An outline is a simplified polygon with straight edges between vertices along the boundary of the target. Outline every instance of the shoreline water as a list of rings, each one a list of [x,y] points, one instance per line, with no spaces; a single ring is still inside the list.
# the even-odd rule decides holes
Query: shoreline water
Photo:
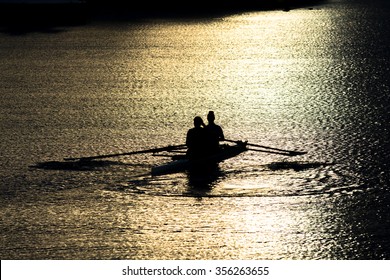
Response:
[[[164,17],[170,18],[223,16],[223,15],[248,11],[275,10],[282,10],[286,11],[296,8],[309,7],[323,4],[327,0],[303,0],[290,2],[288,1],[263,1],[254,3],[254,1],[227,1],[215,2],[210,6],[208,2],[202,2],[196,1],[183,5],[179,5],[177,1],[151,2],[152,3],[144,2],[136,3],[132,6],[122,1],[86,1],[66,3],[44,4],[40,3],[34,4],[0,2],[1,14],[0,24],[4,26],[17,26],[21,27],[35,24],[38,25],[72,25],[85,24],[89,22],[98,20],[111,21],[139,20],[143,18]]]

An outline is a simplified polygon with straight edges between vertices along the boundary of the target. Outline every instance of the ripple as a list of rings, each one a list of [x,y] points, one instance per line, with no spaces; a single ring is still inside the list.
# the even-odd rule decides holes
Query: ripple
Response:
[[[220,169],[214,174],[191,174],[187,172],[173,174],[154,177],[146,175],[115,185],[107,186],[106,189],[112,191],[129,193],[140,195],[174,197],[263,197],[278,197],[322,195],[330,196],[339,195],[352,195],[366,190],[366,186],[358,180],[339,164],[324,162],[290,161],[292,162],[282,161],[263,165],[247,166],[240,169]]]

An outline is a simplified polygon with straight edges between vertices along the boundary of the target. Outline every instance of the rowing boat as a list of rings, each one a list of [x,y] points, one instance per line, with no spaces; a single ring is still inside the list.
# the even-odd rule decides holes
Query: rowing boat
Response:
[[[166,163],[152,168],[151,173],[153,176],[159,175],[181,172],[188,170],[195,170],[204,169],[205,167],[215,165],[225,160],[236,156],[247,150],[246,143],[239,141],[234,145],[221,145],[220,150],[217,152],[207,156],[201,158],[193,159],[188,158],[186,155],[172,156],[172,161]]]
[[[199,158],[195,159],[188,158],[183,150],[187,148],[185,144],[168,146],[128,152],[107,154],[82,157],[76,157],[64,158],[65,161],[79,162],[82,166],[95,160],[114,157],[127,156],[139,154],[151,153],[156,156],[169,156],[171,161],[159,166],[156,166],[151,169],[151,175],[159,175],[185,171],[185,170],[196,171],[206,171],[210,170],[209,167],[214,167],[219,163],[225,160],[236,156],[245,151],[251,151],[275,154],[286,156],[297,156],[307,154],[303,151],[298,151],[276,148],[240,141],[224,139],[225,142],[234,143],[221,145],[219,151],[215,153]],[[176,153],[173,155],[170,153]]]

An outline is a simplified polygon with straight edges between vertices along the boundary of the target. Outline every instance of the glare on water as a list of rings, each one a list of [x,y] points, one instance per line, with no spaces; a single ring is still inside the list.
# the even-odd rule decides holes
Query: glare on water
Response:
[[[1,57],[1,146],[3,158],[1,162],[1,258],[152,259],[278,259],[383,258],[390,255],[377,224],[386,219],[381,208],[373,209],[371,205],[382,205],[375,192],[386,189],[388,181],[386,166],[378,158],[389,156],[383,131],[388,132],[383,103],[390,90],[381,69],[389,69],[388,62],[365,55],[363,42],[350,40],[357,31],[346,29],[344,17],[354,17],[347,11],[324,5],[308,10],[246,12],[197,20],[167,19],[152,19],[139,22],[95,23],[67,28],[60,32],[27,34],[23,36],[0,35],[1,48],[7,55]],[[214,110],[227,139],[242,140],[277,148],[306,151],[305,155],[294,157],[248,151],[224,162],[210,174],[199,176],[183,172],[154,177],[149,174],[151,167],[164,163],[167,159],[146,154],[106,159],[82,168],[64,164],[63,157],[117,153],[183,143],[196,114],[205,118],[208,110]],[[377,82],[361,79],[369,70],[377,73]],[[382,93],[372,97],[370,87]]]

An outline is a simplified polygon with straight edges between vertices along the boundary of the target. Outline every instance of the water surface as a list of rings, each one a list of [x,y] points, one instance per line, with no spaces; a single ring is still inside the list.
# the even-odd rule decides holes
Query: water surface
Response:
[[[169,17],[120,22],[94,21],[84,25],[58,27],[50,32],[33,31],[22,34],[0,33],[0,40],[1,176],[0,254],[2,259],[388,259],[390,254],[389,233],[389,68],[389,5],[381,0],[372,2],[334,0],[322,5],[283,12],[278,10],[246,12],[220,16],[185,19]],[[150,176],[150,168],[168,159],[145,154],[107,159],[85,165],[69,164],[62,158],[125,152],[182,143],[194,117],[200,114],[203,118],[212,109],[227,138],[279,148],[307,151],[305,155],[293,157],[249,151],[222,163],[209,176],[194,176],[185,172],[155,177]]]

